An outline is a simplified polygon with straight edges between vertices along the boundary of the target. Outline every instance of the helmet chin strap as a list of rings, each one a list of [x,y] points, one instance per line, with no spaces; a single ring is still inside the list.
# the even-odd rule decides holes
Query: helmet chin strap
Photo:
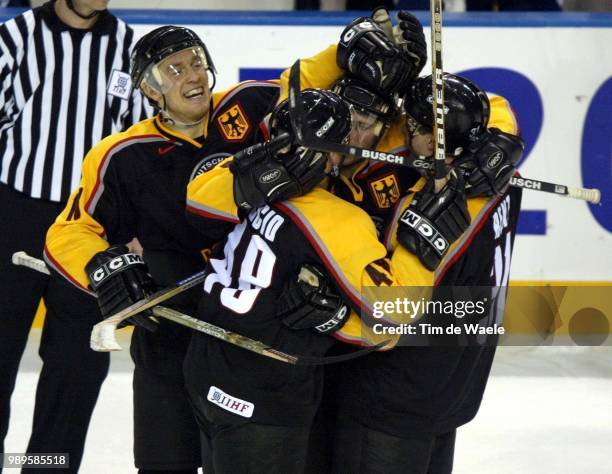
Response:
[[[162,94],[163,106],[161,109],[162,119],[164,123],[168,123],[176,127],[181,128],[190,128],[200,124],[204,121],[205,116],[196,121],[190,123],[184,122],[172,117],[170,113],[167,108],[165,96],[166,95]]]
[[[73,0],[65,0],[66,2],[67,7],[75,14],[82,19],[87,20],[93,19],[93,18],[97,16],[100,12],[95,10],[91,13],[88,15],[84,15],[77,11],[73,3]]]

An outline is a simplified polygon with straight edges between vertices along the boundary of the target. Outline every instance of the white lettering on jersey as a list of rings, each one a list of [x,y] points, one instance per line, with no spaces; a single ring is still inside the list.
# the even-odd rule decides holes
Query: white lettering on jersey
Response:
[[[493,216],[493,220],[494,236],[497,240],[502,234],[503,230],[509,226],[510,197],[509,194],[497,207]]]

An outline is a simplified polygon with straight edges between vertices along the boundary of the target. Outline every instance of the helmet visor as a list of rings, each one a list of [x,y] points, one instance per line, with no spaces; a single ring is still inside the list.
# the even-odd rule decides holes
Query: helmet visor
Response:
[[[145,71],[144,78],[150,85],[163,94],[165,94],[169,91],[177,84],[181,83],[188,77],[192,75],[203,75],[208,74],[208,84],[212,83],[214,79],[203,48],[196,46],[179,51],[165,58],[159,62],[151,66]]]
[[[350,105],[351,115],[351,131],[349,141],[350,145],[358,146],[364,148],[369,148],[375,146],[386,128],[385,124],[376,114],[359,109]]]

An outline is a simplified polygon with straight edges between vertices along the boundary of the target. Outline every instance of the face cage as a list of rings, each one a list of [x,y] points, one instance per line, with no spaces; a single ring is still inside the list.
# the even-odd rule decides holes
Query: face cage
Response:
[[[165,95],[179,82],[183,80],[191,72],[198,74],[202,71],[206,71],[208,78],[208,87],[211,92],[216,84],[216,77],[213,68],[208,64],[204,48],[197,46],[179,51],[148,67],[144,73],[143,78],[141,82],[146,82],[161,94]],[[170,63],[165,66],[165,70],[162,71],[161,63],[167,63],[174,56],[188,49],[191,50],[192,54],[190,64],[174,64]]]

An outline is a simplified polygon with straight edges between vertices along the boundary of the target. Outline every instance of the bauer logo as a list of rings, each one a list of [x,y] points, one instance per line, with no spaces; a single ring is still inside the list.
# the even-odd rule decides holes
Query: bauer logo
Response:
[[[259,177],[259,182],[263,184],[268,184],[272,183],[276,181],[280,178],[282,173],[280,169],[275,169],[270,171],[269,171]]]
[[[207,400],[225,410],[245,418],[251,418],[254,410],[254,404],[250,402],[234,397],[224,392],[220,389],[214,386],[210,386],[209,391],[207,396]]]
[[[503,152],[499,151],[498,151],[492,155],[488,158],[487,165],[488,168],[493,169],[497,167],[499,165],[503,158]]]

